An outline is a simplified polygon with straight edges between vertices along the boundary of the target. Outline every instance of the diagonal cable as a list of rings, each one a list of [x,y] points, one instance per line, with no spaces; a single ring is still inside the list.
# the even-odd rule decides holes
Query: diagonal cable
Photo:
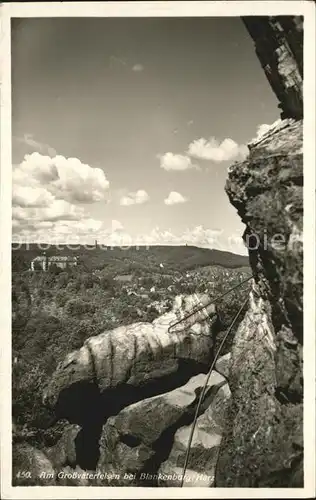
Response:
[[[222,298],[230,293],[234,290],[250,280],[253,276],[254,275],[250,275],[250,276],[225,292],[208,303],[203,305],[202,304],[200,308],[194,309],[182,319],[170,325],[168,329],[168,333],[171,333],[171,329],[185,321],[191,317],[195,314],[211,305],[216,303],[222,299]]]
[[[230,325],[227,330],[223,338],[215,356],[212,363],[209,371],[205,380],[205,382],[199,398],[193,421],[189,438],[188,443],[183,470],[180,487],[183,487],[185,475],[187,469],[190,453],[191,446],[195,428],[201,405],[205,396],[207,385],[219,355],[229,334],[230,333],[238,318],[248,301],[248,295],[247,297],[238,311]]]

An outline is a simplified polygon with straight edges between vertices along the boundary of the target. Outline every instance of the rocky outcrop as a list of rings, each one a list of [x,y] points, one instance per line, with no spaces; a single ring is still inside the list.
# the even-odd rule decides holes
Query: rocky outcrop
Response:
[[[13,459],[12,466],[12,484],[15,486],[50,486],[56,484],[56,476],[55,471],[51,462],[44,452],[26,443],[20,444],[21,443],[13,445],[12,450],[12,455]]]
[[[192,487],[196,486],[207,487],[213,487],[215,476],[215,472],[222,435],[223,425],[225,421],[230,394],[229,386],[226,382],[217,392],[211,403],[201,415],[197,419],[193,434],[188,463],[188,465],[184,479],[184,486]],[[172,449],[166,461],[162,463],[159,469],[161,476],[159,483],[160,486],[166,486],[170,487],[181,486],[181,482],[187,449],[193,424],[181,427],[175,434]]]
[[[55,408],[57,415],[84,426],[91,409],[101,394],[108,408],[112,407],[110,414],[114,414],[126,405],[145,397],[142,388],[148,387],[147,396],[179,386],[195,374],[205,370],[211,360],[212,336],[212,320],[216,315],[215,307],[209,304],[210,298],[204,294],[186,296],[178,296],[171,311],[160,316],[152,323],[135,323],[117,328],[86,340],[82,348],[68,355],[57,368],[44,395],[44,402]],[[206,306],[182,323],[168,329],[180,320],[195,307],[197,307]]]
[[[109,470],[120,477],[120,484],[130,485],[155,486],[157,482],[156,474],[162,461],[168,457],[172,446],[174,435],[181,426],[178,436],[185,449],[187,444],[183,442],[188,436],[189,427],[182,426],[192,422],[201,390],[205,381],[205,375],[201,374],[194,377],[185,385],[172,391],[140,401],[125,408],[115,417],[111,417],[103,427],[100,443],[100,458],[97,469],[101,471]],[[213,416],[212,412],[218,416],[217,407],[225,405],[219,403],[227,398],[228,391],[226,381],[219,373],[213,372],[209,380],[204,399],[200,408],[201,413],[216,401],[214,409],[200,423],[199,431],[203,433],[203,427],[212,433],[207,438],[203,457],[197,458],[200,450],[198,443],[201,433],[195,442],[197,449],[193,450],[193,457],[196,450],[197,453],[192,463],[196,465],[199,459],[201,461],[198,471],[207,463],[214,462],[214,454],[209,452],[211,447],[218,446],[218,436],[220,432],[217,427],[216,420]],[[183,465],[180,460],[174,465],[179,466]],[[174,449],[173,456],[178,453]],[[205,430],[203,436],[205,440]]]
[[[220,357],[217,361],[215,365],[215,370],[219,373],[226,378],[228,378],[229,377],[231,361],[231,354],[230,352]]]
[[[65,428],[61,437],[57,443],[53,446],[46,449],[45,451],[47,456],[53,465],[54,469],[59,469],[66,466],[76,466],[78,460],[76,446],[76,440],[81,430],[80,426],[68,424]]]
[[[73,468],[68,465],[59,470],[56,476],[57,484],[59,486],[91,486],[96,483],[88,477],[94,476],[94,471],[85,471],[78,466],[78,465]]]
[[[250,262],[254,276],[254,280],[247,313],[239,326],[232,348],[229,381],[232,396],[216,474],[216,487],[301,487],[303,483],[303,383],[302,360],[303,326],[303,253],[302,234],[303,203],[302,188],[303,182],[302,123],[285,119],[277,129],[269,132],[258,141],[251,145],[249,156],[244,162],[233,165],[230,170],[226,188],[229,197],[246,226],[244,239],[249,248]]]
[[[69,426],[69,431],[56,446],[48,451],[57,469],[78,466],[86,470],[95,470],[100,456],[99,440],[102,428],[109,418],[132,404],[158,395],[167,393],[182,386],[194,375],[206,373],[213,356],[212,348],[217,316],[215,306],[210,303],[210,297],[206,294],[180,295],[176,297],[171,311],[160,316],[151,323],[139,322],[117,328],[86,340],[82,348],[66,356],[65,361],[58,366],[44,394],[44,402],[53,408],[57,419],[66,419],[72,424],[78,424],[81,428]]]
[[[282,111],[281,116],[282,119],[290,118],[303,119],[303,16],[249,16],[243,17],[243,21],[250,35],[254,41],[256,53],[267,78],[279,101],[279,107]]]

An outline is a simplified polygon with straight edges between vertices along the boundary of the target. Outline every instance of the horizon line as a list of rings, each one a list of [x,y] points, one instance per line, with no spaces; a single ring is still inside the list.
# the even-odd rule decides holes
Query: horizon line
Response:
[[[78,246],[82,247],[87,246],[95,248],[113,248],[125,250],[132,248],[139,248],[162,247],[186,247],[220,252],[248,258],[248,254],[243,255],[243,254],[236,253],[230,250],[220,249],[208,247],[199,246],[191,244],[159,244],[161,243],[143,244],[117,245],[101,243],[83,243],[76,242],[72,243],[50,243],[34,241],[35,242],[15,242],[11,242],[11,247],[14,245],[20,245],[20,248],[24,246],[35,245],[40,245],[54,247],[67,247]],[[70,251],[74,251],[77,249],[69,248]],[[45,251],[45,248],[40,250]],[[12,250],[18,250],[16,248]]]

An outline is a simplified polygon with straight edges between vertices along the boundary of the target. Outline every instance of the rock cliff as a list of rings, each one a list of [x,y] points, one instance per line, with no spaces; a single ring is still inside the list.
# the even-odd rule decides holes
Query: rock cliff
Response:
[[[254,42],[256,53],[271,87],[278,99],[282,119],[290,118],[303,119],[303,16],[247,16],[242,19],[248,31]]]
[[[231,167],[225,189],[232,204],[237,210],[246,227],[243,237],[248,248],[254,279],[247,312],[239,327],[233,343],[229,368],[229,384],[232,395],[217,466],[215,484],[220,487],[302,487],[304,480],[303,452],[303,233],[303,16],[279,16],[275,17],[244,17],[243,21],[254,42],[257,55],[268,80],[279,101],[282,121],[249,145],[249,157]]]
[[[303,487],[303,383],[302,360],[303,326],[303,245],[302,241],[303,221],[303,153],[302,122],[289,119],[249,146],[249,157],[243,162],[237,163],[230,168],[226,189],[231,202],[236,208],[246,227],[244,239],[249,249],[250,262],[254,277],[248,310],[239,327],[233,343],[230,364],[229,383],[232,396],[216,471],[216,487]]]

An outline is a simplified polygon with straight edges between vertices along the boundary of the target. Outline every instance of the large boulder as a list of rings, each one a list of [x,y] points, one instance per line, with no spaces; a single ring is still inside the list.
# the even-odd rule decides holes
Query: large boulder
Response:
[[[231,358],[231,354],[230,352],[220,357],[217,361],[215,365],[215,370],[226,378],[228,379],[230,370]]]
[[[93,478],[95,474],[94,471],[88,471],[81,469],[78,465],[74,468],[68,465],[59,470],[56,476],[58,486],[88,486],[97,485]]]
[[[110,418],[104,426],[100,441],[100,459],[98,465],[98,471],[115,471],[120,477],[120,484],[127,484],[154,485],[157,480],[155,476],[162,461],[167,458],[172,447],[175,432],[184,425],[192,422],[199,396],[205,382],[205,375],[201,374],[191,378],[189,382],[183,386],[174,390],[133,404],[125,408],[116,416]],[[206,393],[200,409],[201,413],[212,404],[222,386],[227,385],[225,379],[217,373],[213,372],[208,382]],[[207,429],[211,429],[212,425],[210,423]],[[216,423],[212,421],[214,429]]]
[[[183,475],[183,468],[172,465],[171,467],[168,462],[161,465],[158,475],[158,480],[159,486],[164,487],[180,487]],[[201,487],[208,488],[213,486],[214,476],[204,472],[198,472],[187,467],[183,483],[183,487]]]
[[[215,477],[215,471],[222,435],[223,427],[226,417],[227,409],[230,396],[230,390],[227,383],[220,387],[213,400],[203,414],[198,417],[194,430],[191,444],[187,469],[184,478],[184,486],[200,486],[209,487],[213,486]],[[161,464],[159,471],[160,475],[158,479],[159,485],[171,487],[180,486],[183,474],[183,469],[193,424],[181,427],[175,434],[172,449],[166,461]]]
[[[302,241],[303,219],[303,185],[302,123],[287,119],[251,145],[248,159],[231,167],[226,187],[231,202],[237,209],[246,227],[244,238],[250,244],[249,255],[254,278],[247,312],[237,331],[232,347],[229,383],[232,395],[230,408],[216,472],[216,487],[303,487],[303,367],[302,363],[303,323],[303,245]]]
[[[61,437],[55,445],[46,449],[45,451],[47,456],[56,470],[65,466],[76,466],[78,458],[77,457],[76,440],[79,433],[81,429],[79,425],[69,424],[65,428]]]
[[[58,415],[80,424],[76,414],[87,411],[98,394],[114,395],[108,407],[113,406],[113,414],[128,404],[145,396],[138,389],[161,380],[168,381],[167,386],[157,384],[150,389],[149,395],[167,390],[183,383],[193,375],[202,371],[209,365],[211,357],[212,335],[212,325],[216,315],[215,305],[210,304],[210,298],[205,294],[196,294],[189,296],[178,296],[171,311],[160,316],[152,323],[139,322],[117,328],[87,339],[81,349],[67,355],[65,359],[57,368],[44,394],[44,403],[56,408]],[[186,314],[199,307],[202,309],[194,313],[188,319],[184,320]],[[114,391],[122,387],[126,389],[123,396]],[[182,368],[182,378],[178,379],[175,375]],[[169,330],[169,327],[183,319],[183,321]],[[114,409],[119,399],[122,399],[120,405]],[[137,389],[137,395],[133,389]]]
[[[15,486],[50,486],[56,484],[56,475],[52,463],[44,452],[26,443],[14,444],[12,448],[12,484]]]

